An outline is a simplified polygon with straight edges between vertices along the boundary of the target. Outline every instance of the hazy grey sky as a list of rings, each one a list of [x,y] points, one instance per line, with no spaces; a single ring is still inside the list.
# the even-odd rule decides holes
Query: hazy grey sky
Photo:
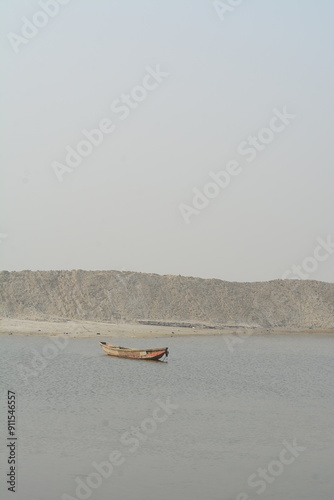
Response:
[[[334,282],[333,171],[334,94],[333,31],[334,3],[330,0],[254,0],[215,2],[208,0],[1,0],[0,5],[3,77],[2,82],[2,174],[0,236],[1,268],[7,270],[112,269],[198,276],[240,281],[256,281],[295,276]],[[89,133],[100,126],[103,132]]]

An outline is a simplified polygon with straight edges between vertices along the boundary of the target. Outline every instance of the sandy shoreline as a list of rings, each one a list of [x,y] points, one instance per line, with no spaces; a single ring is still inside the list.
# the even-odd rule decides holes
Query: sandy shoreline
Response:
[[[67,335],[70,337],[81,338],[94,337],[96,336],[113,338],[146,338],[175,336],[196,335],[250,335],[273,334],[293,334],[302,333],[315,334],[324,333],[333,334],[334,330],[301,330],[267,329],[240,327],[230,327],[213,329],[165,326],[134,324],[118,324],[84,321],[73,321],[69,320],[49,321],[39,321],[4,318],[0,322],[0,334],[5,335],[44,336]]]

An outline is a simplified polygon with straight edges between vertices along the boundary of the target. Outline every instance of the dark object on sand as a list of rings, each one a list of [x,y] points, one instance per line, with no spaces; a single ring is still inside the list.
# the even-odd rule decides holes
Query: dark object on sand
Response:
[[[158,360],[165,355],[168,358],[168,348],[142,349],[136,349],[123,347],[114,345],[107,342],[99,342],[105,353],[109,355],[118,357],[135,359],[152,360]]]

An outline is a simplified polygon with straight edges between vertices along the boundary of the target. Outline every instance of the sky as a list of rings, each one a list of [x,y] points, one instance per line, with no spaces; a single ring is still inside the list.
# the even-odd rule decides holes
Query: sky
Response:
[[[1,149],[0,254],[1,270],[120,270],[221,279],[231,281],[262,281],[283,278],[334,281],[333,110],[334,99],[333,28],[334,3],[330,0],[243,0],[191,0],[0,0],[2,79],[0,85],[2,100]]]

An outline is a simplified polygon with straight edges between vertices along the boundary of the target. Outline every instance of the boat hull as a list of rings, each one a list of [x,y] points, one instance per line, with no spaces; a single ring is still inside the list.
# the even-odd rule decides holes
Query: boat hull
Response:
[[[158,360],[164,356],[168,357],[168,348],[146,349],[136,349],[126,348],[119,346],[115,346],[106,342],[99,342],[99,343],[106,354],[110,356],[125,358],[133,359],[152,360]]]

